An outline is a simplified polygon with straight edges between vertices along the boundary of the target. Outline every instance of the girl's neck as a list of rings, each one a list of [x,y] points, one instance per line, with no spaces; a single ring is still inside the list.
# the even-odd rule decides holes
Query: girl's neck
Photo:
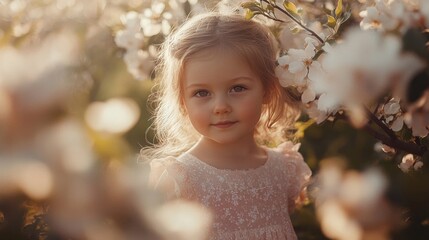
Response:
[[[238,141],[240,142],[222,144],[203,137],[188,151],[201,160],[208,164],[221,169],[243,169],[256,168],[264,164],[267,158],[267,154],[265,150],[259,146],[257,144],[253,138],[246,141]]]

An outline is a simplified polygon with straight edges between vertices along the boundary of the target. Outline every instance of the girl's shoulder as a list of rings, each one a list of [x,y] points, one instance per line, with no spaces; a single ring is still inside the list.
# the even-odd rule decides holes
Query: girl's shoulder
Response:
[[[299,153],[300,143],[295,144],[289,141],[282,143],[275,148],[271,148],[270,150],[275,152],[278,156],[279,155],[283,156],[283,160],[286,161],[303,161],[303,156]]]
[[[305,197],[306,188],[309,183],[312,172],[302,156],[298,151],[300,144],[294,144],[291,142],[287,142],[280,144],[277,148],[271,149],[276,156],[277,161],[276,162],[278,168],[283,169],[286,175],[287,183],[287,187],[289,207],[290,211],[294,208],[297,203],[299,204]]]
[[[172,198],[179,197],[180,191],[181,182],[183,182],[186,177],[186,170],[182,163],[174,157],[164,157],[166,158],[154,159],[149,163],[150,167],[149,180],[149,186],[154,189],[160,190],[166,194],[168,198]]]
[[[304,175],[309,178],[311,174],[311,170],[310,169],[304,160],[303,156],[302,155],[298,150],[300,146],[300,143],[296,144],[292,144],[294,143],[288,141],[281,144],[278,147],[270,149],[276,157],[277,159],[277,164],[285,165],[288,167],[298,171],[298,173],[302,173]]]

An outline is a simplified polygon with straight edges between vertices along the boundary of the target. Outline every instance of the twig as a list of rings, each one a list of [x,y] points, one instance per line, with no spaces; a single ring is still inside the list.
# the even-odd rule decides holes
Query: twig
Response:
[[[310,33],[312,35],[318,39],[319,42],[323,44],[324,42],[324,40],[318,35],[313,31],[307,27],[299,21],[296,19],[289,13],[275,4],[271,4],[268,0],[261,0],[268,4],[272,6],[276,9],[277,9],[286,15],[300,26]]]
[[[379,140],[384,144],[389,146],[390,147],[397,149],[403,150],[409,153],[411,153],[418,156],[422,156],[427,152],[427,148],[424,146],[422,146],[412,143],[405,142],[395,137],[394,139],[379,132],[375,130],[371,127],[369,123],[364,126],[365,130],[374,137]]]
[[[282,23],[286,22],[282,20],[275,17],[273,17],[265,13],[259,13],[266,17],[272,20],[277,21]]]
[[[366,108],[364,108],[365,111],[370,120],[376,124],[378,126],[392,139],[397,139],[397,137],[395,133],[388,127],[368,109]]]
[[[399,139],[396,135],[392,136],[387,135],[375,130],[371,125],[372,120],[363,126],[363,129],[375,138],[379,140],[384,144],[390,147],[408,152],[418,156],[422,156],[428,151],[427,147],[421,145],[417,143],[406,142]],[[341,114],[335,116],[335,120],[336,119],[344,120],[350,123],[350,118],[345,115]],[[373,115],[383,126],[382,130],[388,129],[389,131],[393,133],[393,131],[385,126],[378,118]],[[380,127],[377,123],[376,125]]]

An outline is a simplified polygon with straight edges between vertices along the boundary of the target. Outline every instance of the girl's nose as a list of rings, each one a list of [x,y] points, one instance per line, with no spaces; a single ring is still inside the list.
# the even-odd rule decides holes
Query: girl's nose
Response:
[[[227,100],[225,97],[220,97],[215,100],[214,108],[213,109],[214,113],[219,114],[231,112],[232,109]]]

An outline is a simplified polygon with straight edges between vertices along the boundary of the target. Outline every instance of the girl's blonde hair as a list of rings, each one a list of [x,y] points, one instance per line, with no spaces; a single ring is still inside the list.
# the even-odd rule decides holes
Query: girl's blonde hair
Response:
[[[141,154],[142,159],[151,159],[169,156],[177,156],[189,149],[196,143],[200,136],[193,128],[185,112],[182,96],[182,88],[181,83],[186,63],[197,53],[207,49],[212,49],[216,47],[226,47],[233,50],[244,58],[263,82],[265,93],[262,114],[256,130],[256,138],[259,144],[266,145],[276,145],[286,137],[285,129],[288,129],[298,116],[298,111],[286,95],[275,74],[276,62],[276,42],[269,29],[257,22],[244,19],[243,16],[212,12],[198,15],[190,19],[168,37],[161,47],[160,60],[156,70],[157,82],[155,90],[150,99],[156,107],[154,112],[153,125],[157,142],[154,146],[142,149]]]

